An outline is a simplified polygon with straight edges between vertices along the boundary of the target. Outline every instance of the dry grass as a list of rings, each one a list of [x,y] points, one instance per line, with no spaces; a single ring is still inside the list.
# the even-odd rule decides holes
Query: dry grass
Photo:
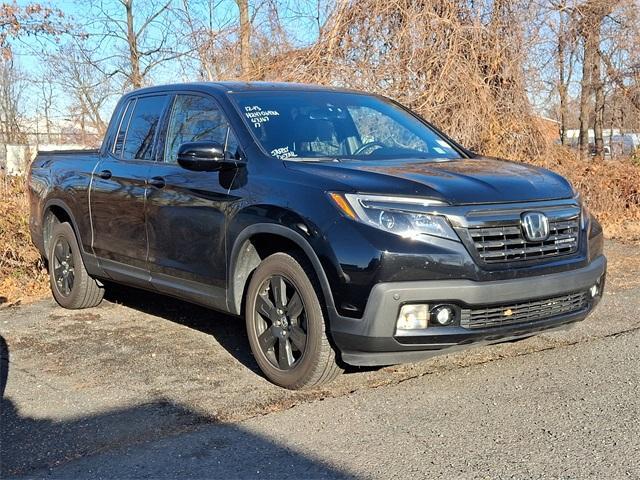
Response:
[[[284,51],[270,59],[265,58],[255,64],[251,79],[290,81],[348,87],[391,97],[422,115],[468,148],[489,151],[497,155],[510,156],[517,154],[538,155],[544,151],[545,144],[526,93],[524,63],[531,44],[522,26],[531,20],[530,2],[519,0],[503,2],[444,2],[437,0],[412,1],[408,0],[346,0],[338,3],[324,26],[316,43],[305,49]]]
[[[13,304],[41,297],[48,292],[48,276],[39,253],[31,243],[28,223],[29,209],[24,180],[19,178],[0,177],[0,305],[5,303]]]
[[[607,237],[621,240],[634,245],[640,245],[640,165],[630,161],[598,163],[580,161],[574,152],[560,147],[549,147],[546,155],[533,160],[532,163],[551,169],[567,177],[581,192],[590,210],[601,220]],[[48,277],[39,253],[31,243],[28,225],[29,208],[23,179],[0,178],[0,304],[22,302],[41,297],[48,293]],[[631,248],[628,262],[640,262],[640,255],[634,253],[637,249]],[[612,264],[612,273],[616,270]]]

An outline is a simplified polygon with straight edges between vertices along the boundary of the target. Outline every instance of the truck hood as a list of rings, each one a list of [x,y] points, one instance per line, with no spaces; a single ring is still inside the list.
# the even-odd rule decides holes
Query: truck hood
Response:
[[[538,201],[573,197],[573,190],[568,181],[559,175],[543,168],[486,157],[476,157],[471,159],[437,159],[433,160],[415,159],[393,160],[344,160],[329,162],[285,161],[286,167],[337,182],[341,188],[367,193],[375,193],[435,197],[452,204],[500,203]]]

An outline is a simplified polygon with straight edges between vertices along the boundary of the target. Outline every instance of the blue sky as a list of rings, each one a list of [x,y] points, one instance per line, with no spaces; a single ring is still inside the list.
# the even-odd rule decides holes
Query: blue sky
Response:
[[[313,19],[317,2],[310,0],[297,1],[279,0],[281,20],[291,40],[297,44],[306,44],[316,39],[318,32],[317,22]],[[56,42],[50,38],[28,37],[12,42],[12,46],[16,62],[27,77],[38,79],[42,77],[43,69],[47,68],[43,58],[42,52],[55,52],[60,45],[71,40],[70,35],[65,35]],[[97,43],[104,26],[95,22],[96,13],[91,10],[86,2],[79,0],[53,0],[41,3],[61,10],[70,23],[81,26],[82,30],[90,35],[89,42]],[[155,69],[151,78],[152,83],[166,83],[193,79],[196,72],[194,63],[193,75],[184,76],[184,62],[169,62]],[[234,0],[211,0],[215,4],[213,24],[214,29],[232,25],[237,22],[238,10]],[[40,112],[42,102],[39,87],[27,81],[24,85],[23,97],[30,99],[23,103],[23,111],[27,116],[32,117]],[[69,107],[68,95],[57,91],[54,116],[64,118]],[[108,40],[101,44],[97,57],[107,59],[119,48],[123,48],[124,44]],[[117,0],[102,0],[102,4],[111,11],[117,12],[120,18],[124,19],[124,10]],[[149,6],[149,2],[142,0],[134,0],[134,9],[138,10],[137,24],[141,24],[145,7]],[[255,22],[258,29],[267,20],[263,7],[258,7]],[[105,106],[104,116],[108,119],[111,110],[117,100],[117,95]],[[150,30],[151,43],[159,40],[152,37],[159,34],[152,26]],[[196,6],[206,4],[207,0],[192,0],[192,5]],[[249,2],[251,13],[254,14],[253,5],[263,5],[265,2]],[[16,0],[18,5],[25,6],[34,0]],[[174,5],[178,7],[182,5],[182,0],[174,0]],[[203,10],[200,17],[205,18],[209,15]],[[179,31],[176,37],[176,42],[180,42]]]

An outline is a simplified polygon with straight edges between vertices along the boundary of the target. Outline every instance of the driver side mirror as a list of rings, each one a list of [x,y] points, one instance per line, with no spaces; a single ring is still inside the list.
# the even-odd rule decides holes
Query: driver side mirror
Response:
[[[225,157],[224,146],[217,142],[188,142],[180,145],[177,154],[177,163],[185,169],[195,171],[212,171],[219,170],[225,163]]]

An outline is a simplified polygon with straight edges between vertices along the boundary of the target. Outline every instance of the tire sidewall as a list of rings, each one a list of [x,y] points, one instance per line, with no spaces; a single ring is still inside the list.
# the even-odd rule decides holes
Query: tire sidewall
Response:
[[[48,256],[49,262],[49,269],[50,285],[54,298],[62,307],[67,307],[75,304],[78,296],[81,292],[78,286],[82,282],[83,268],[83,263],[79,247],[76,240],[75,233],[69,223],[59,223],[54,226],[50,239]],[[60,238],[64,238],[69,243],[74,265],[74,282],[70,294],[65,296],[59,290],[55,280],[54,267],[54,254],[55,246]]]
[[[318,363],[325,327],[324,317],[316,290],[301,265],[290,255],[282,253],[272,255],[263,261],[256,269],[252,276],[248,290],[245,314],[248,337],[255,359],[261,369],[270,380],[276,384],[286,388],[295,389],[303,386],[307,378],[312,374]],[[258,292],[266,279],[273,275],[281,275],[294,286],[299,293],[305,310],[307,322],[307,344],[298,364],[289,370],[282,370],[275,367],[264,354],[258,343],[258,335],[255,319],[255,305]]]

